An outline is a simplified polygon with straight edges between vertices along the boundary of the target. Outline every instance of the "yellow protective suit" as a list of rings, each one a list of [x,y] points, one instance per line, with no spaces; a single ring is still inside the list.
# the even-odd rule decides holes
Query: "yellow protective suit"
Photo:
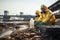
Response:
[[[41,16],[41,13],[38,9],[36,12],[36,15],[40,15],[35,17],[35,21],[40,21],[41,19],[40,20]]]
[[[55,22],[55,18],[56,19],[54,14],[53,14],[51,10],[47,9],[49,8],[44,5],[40,5],[42,6],[40,7],[44,9],[46,13],[43,15],[45,15],[45,19],[42,21],[47,24],[51,24]],[[44,18],[44,17],[43,16],[43,18]]]
[[[56,18],[55,19],[55,15],[48,9],[49,8],[44,5],[40,5],[42,6],[40,7],[44,9],[46,13],[42,13],[38,11],[35,12],[39,15],[40,15],[40,17],[36,17],[35,20],[37,21],[41,21],[45,23],[46,24],[50,24],[54,23]]]

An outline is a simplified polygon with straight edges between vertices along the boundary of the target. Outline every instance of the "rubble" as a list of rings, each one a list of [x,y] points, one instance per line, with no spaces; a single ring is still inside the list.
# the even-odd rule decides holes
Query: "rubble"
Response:
[[[33,29],[26,29],[21,31],[17,30],[11,33],[11,35],[5,35],[4,38],[3,36],[4,40],[41,40],[41,36],[37,34],[37,32]],[[2,38],[2,40],[3,40],[3,39]]]

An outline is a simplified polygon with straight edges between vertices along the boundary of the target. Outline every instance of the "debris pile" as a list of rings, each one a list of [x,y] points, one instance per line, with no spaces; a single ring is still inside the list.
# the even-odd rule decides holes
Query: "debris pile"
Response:
[[[13,32],[12,33],[11,35],[7,35],[0,39],[3,40],[41,40],[41,38],[40,34],[39,34],[33,29],[26,29],[21,31],[17,30]]]

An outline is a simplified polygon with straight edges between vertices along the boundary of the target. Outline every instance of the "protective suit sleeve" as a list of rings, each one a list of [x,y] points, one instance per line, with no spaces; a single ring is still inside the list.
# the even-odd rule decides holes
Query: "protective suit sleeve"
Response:
[[[44,20],[43,21],[45,24],[49,19],[50,21],[50,17],[54,14],[52,14],[49,12],[48,12]]]

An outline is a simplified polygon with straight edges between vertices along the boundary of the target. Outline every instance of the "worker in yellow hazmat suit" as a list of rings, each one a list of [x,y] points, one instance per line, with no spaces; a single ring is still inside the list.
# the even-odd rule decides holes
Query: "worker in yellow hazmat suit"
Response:
[[[41,19],[39,18],[41,18],[40,14],[41,16],[41,12],[38,10],[37,9],[36,14],[35,21],[40,21]]]
[[[55,23],[55,20],[56,18],[55,18],[55,15],[53,15],[53,13],[48,9],[48,7],[46,7],[45,5],[41,5],[41,12],[37,10],[36,13],[37,16],[35,17],[35,22],[34,25],[36,27],[40,25],[44,25],[44,24],[50,25],[50,24],[54,24]],[[38,25],[36,26],[36,25]]]
[[[44,21],[43,23],[41,18],[42,18],[41,12],[38,10],[36,11],[36,15],[34,23],[34,27],[36,31],[39,31],[40,30],[40,26],[44,24]]]
[[[47,9],[49,8],[44,5],[41,5],[41,11],[42,9],[41,14],[42,14],[41,17],[42,15],[42,20],[40,21],[44,22],[44,23],[49,25],[50,24],[54,24],[55,23],[55,19],[56,19],[54,14],[53,14],[51,10]]]

